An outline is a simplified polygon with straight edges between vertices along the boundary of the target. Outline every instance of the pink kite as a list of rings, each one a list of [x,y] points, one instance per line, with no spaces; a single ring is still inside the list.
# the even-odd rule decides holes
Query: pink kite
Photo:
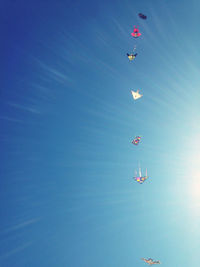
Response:
[[[136,38],[137,38],[142,35],[141,34],[139,31],[138,27],[134,26],[133,34],[132,32],[131,35]]]

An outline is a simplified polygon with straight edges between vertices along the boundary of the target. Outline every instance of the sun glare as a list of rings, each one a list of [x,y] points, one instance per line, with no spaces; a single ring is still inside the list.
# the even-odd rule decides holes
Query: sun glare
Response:
[[[197,173],[193,174],[193,179],[190,181],[192,181],[189,192],[193,199],[194,198],[195,200],[199,200],[199,201],[200,202],[200,175],[200,171]],[[199,206],[200,204],[200,203],[199,203]]]

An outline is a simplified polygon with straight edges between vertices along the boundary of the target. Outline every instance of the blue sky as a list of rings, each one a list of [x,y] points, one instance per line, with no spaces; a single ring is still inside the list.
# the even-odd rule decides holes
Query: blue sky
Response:
[[[191,266],[199,267],[200,225],[200,141],[200,95],[199,12],[200,4],[198,0],[184,1],[149,0],[131,1],[47,1],[16,1],[1,1],[1,49],[0,130],[0,157],[1,161],[0,174],[0,265],[4,267],[48,266],[67,267],[121,267],[146,266],[141,257],[151,257],[162,262],[163,267]],[[141,185],[131,179],[140,165],[143,173],[148,168],[149,179]],[[130,36],[134,25],[138,25],[142,35],[137,41]],[[132,62],[128,61],[126,54],[131,52],[135,44],[138,57]],[[144,94],[142,98],[134,102],[130,91],[138,89]],[[130,141],[137,135],[142,135],[140,146],[133,146]],[[147,20],[143,22],[138,16],[139,11],[147,15]]]

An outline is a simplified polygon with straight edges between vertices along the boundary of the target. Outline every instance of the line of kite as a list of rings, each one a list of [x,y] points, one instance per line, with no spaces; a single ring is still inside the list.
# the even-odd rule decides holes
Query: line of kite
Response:
[[[142,184],[149,178],[147,174],[147,168],[146,171],[146,175],[142,175],[141,170],[141,168],[139,168],[138,173],[138,175],[136,171],[134,178],[133,176],[133,179],[140,184]],[[143,261],[149,265],[161,264],[159,263],[162,263],[158,260],[154,260],[151,258],[142,258]],[[139,28],[138,26],[134,26],[134,29],[132,33],[131,34],[135,39],[139,38],[142,34],[140,33]],[[139,54],[135,53],[136,47],[136,45],[135,45],[132,53],[127,53],[127,58],[128,56],[129,61],[133,61],[136,57]],[[138,91],[140,90],[135,91],[131,90],[131,93],[134,100],[136,100],[142,97],[143,95]],[[132,140],[132,144],[136,146],[138,146],[140,142],[141,138],[141,136],[134,136],[136,137]],[[138,15],[140,19],[146,20],[147,18],[147,16],[141,13],[138,14]]]

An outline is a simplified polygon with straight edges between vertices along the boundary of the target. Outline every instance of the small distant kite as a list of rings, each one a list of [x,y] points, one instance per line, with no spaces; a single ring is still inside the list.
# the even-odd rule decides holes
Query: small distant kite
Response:
[[[162,262],[158,261],[154,261],[154,260],[150,258],[148,259],[143,258],[141,259],[147,263],[147,264],[151,265],[155,264],[159,264]]]
[[[146,172],[146,176],[142,176],[141,174],[141,170],[139,167],[139,175],[135,174],[137,175],[134,177],[133,177],[135,181],[136,181],[141,184],[144,183],[145,180],[149,178],[147,175],[147,169]]]
[[[135,91],[137,92],[131,90],[132,95],[134,99],[135,100],[136,100],[142,97],[143,95],[139,93],[139,90]]]
[[[137,145],[139,144],[141,137],[139,136],[137,136],[133,139],[132,144]]]
[[[147,16],[141,13],[139,13],[138,16],[142,19],[146,20],[147,18]]]
[[[131,60],[135,59],[136,55],[137,57],[137,53],[135,54],[128,54],[127,52],[127,56],[130,61],[133,61]]]
[[[141,34],[139,31],[138,27],[134,26],[133,34],[132,32],[131,35],[136,38],[137,38],[142,35]]]

